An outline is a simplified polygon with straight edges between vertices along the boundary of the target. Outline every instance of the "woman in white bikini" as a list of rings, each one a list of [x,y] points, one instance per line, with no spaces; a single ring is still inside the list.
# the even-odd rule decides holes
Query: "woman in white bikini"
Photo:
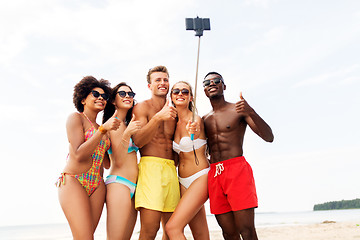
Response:
[[[138,173],[137,158],[136,153],[138,149],[134,144],[130,137],[140,129],[140,125],[139,121],[134,121],[132,117],[132,111],[134,104],[134,98],[135,94],[127,84],[122,82],[113,88],[110,98],[111,103],[107,105],[104,112],[103,121],[106,122],[108,118],[113,116],[117,118],[121,121],[120,127],[115,131],[110,132],[111,147],[108,151],[110,158],[110,172],[105,181],[107,191],[106,196],[107,218],[107,240],[118,239],[130,239],[136,222],[137,214],[134,205],[134,200],[133,196],[135,191]]]
[[[180,186],[181,198],[174,212],[166,225],[165,230],[170,239],[186,239],[184,235],[184,228],[188,223],[194,239],[209,239],[209,233],[204,205],[208,198],[207,181],[207,174],[209,170],[209,163],[206,154],[206,137],[202,118],[196,115],[195,122],[192,123],[193,105],[193,96],[191,86],[186,82],[180,81],[173,86],[171,92],[171,100],[177,111],[178,119],[173,144],[173,150],[178,153],[179,160],[178,171]],[[190,134],[194,133],[194,140],[191,141]]]

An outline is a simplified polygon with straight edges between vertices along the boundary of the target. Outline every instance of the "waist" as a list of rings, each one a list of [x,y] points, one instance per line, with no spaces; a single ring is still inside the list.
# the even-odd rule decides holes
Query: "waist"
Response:
[[[246,160],[244,156],[241,156],[237,157],[221,161],[209,164],[211,168],[215,168],[216,166],[217,165],[221,163],[222,164],[225,166],[227,166],[237,163],[242,162],[246,162]]]
[[[166,163],[172,165],[176,166],[175,165],[175,164],[174,160],[170,159],[161,158],[161,157],[148,156],[144,156],[140,158],[140,162],[151,162]]]

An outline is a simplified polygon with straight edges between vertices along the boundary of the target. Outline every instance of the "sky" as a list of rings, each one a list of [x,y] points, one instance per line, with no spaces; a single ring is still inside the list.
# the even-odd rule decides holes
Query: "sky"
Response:
[[[0,59],[1,85],[4,92],[0,105],[1,143],[1,169],[0,226],[67,222],[57,200],[57,189],[54,184],[65,165],[68,147],[65,125],[67,117],[75,110],[72,100],[73,86],[87,75],[109,80],[113,86],[122,81],[127,82],[136,93],[136,100],[140,102],[151,97],[146,80],[147,70],[157,65],[165,65],[169,68],[171,86],[182,79],[195,85],[196,55],[199,42],[194,31],[185,31],[185,18],[210,18],[211,30],[205,31],[201,41],[197,103],[198,113],[202,116],[211,110],[211,106],[204,94],[201,82],[207,72],[214,71],[221,73],[227,86],[225,97],[227,101],[238,102],[240,92],[257,113],[271,126],[275,139],[273,143],[266,143],[248,128],[245,136],[244,155],[253,168],[259,201],[257,212],[282,212],[311,211],[314,204],[332,201],[360,198],[360,158],[358,152],[360,148],[360,93],[360,1],[308,0],[231,0],[225,1],[187,0],[177,1],[155,0],[116,1],[76,0],[16,0],[10,1],[0,0]]]

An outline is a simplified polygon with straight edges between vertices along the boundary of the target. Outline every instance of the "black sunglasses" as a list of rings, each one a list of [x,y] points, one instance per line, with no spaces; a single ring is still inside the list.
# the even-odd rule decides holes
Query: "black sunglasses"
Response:
[[[215,83],[213,84],[217,84],[216,85],[220,83],[221,81],[222,83],[222,78],[212,78],[214,79],[204,80],[203,83],[203,87],[206,87],[210,85],[211,83],[211,81]]]
[[[136,94],[134,92],[130,91],[129,92],[123,91],[118,91],[119,96],[123,98],[126,97],[127,94],[130,98],[134,98],[134,97]]]
[[[189,95],[189,90],[187,89],[181,89],[181,90],[177,88],[176,88],[172,90],[172,92],[174,95],[178,95],[181,91],[182,95],[188,96],[186,95]]]
[[[108,101],[109,97],[108,94],[104,93],[100,94],[98,91],[94,90],[91,91],[92,95],[96,98],[99,98],[100,95],[104,100]]]

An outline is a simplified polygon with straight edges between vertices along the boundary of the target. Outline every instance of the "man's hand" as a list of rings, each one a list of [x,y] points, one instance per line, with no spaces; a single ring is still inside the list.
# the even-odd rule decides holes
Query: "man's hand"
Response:
[[[240,101],[236,102],[235,106],[237,113],[238,113],[245,117],[249,116],[250,114],[254,112],[254,111],[249,105],[245,99],[243,98],[242,93],[241,91],[240,93]]]
[[[154,116],[158,117],[161,120],[165,121],[168,120],[175,119],[177,115],[177,111],[176,111],[175,107],[169,105],[169,99],[167,99],[165,104],[163,108]]]

